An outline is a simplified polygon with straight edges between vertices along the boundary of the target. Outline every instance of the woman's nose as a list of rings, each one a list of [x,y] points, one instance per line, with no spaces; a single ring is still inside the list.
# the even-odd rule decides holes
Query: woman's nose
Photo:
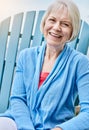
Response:
[[[57,30],[61,30],[61,27],[59,22],[56,22],[53,27],[53,28]]]

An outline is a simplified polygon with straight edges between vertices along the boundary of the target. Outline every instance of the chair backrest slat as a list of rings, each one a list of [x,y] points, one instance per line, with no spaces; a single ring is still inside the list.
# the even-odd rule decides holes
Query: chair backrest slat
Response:
[[[12,28],[10,39],[8,45],[8,47],[6,57],[5,66],[3,74],[2,84],[1,84],[0,99],[0,108],[2,111],[2,112],[6,110],[8,105],[8,100],[10,92],[12,81],[14,72],[14,68],[16,57],[18,46],[19,37],[21,29],[22,20],[23,16],[22,12],[21,14],[18,15],[18,13],[14,18]],[[4,98],[4,102],[3,100]]]
[[[79,41],[77,50],[83,53],[83,54],[87,54],[89,43],[89,27],[88,23],[87,23],[84,21],[82,21],[80,33],[79,37]]]
[[[31,42],[33,29],[35,19],[36,11],[30,11],[28,12],[27,12],[24,25],[22,35],[21,42],[19,50],[20,51],[25,48],[29,47]]]
[[[42,17],[44,13],[44,11],[39,11],[39,12],[36,24],[34,35],[32,43],[32,47],[41,45],[42,44],[42,40],[43,36],[40,30],[40,25]]]
[[[0,86],[1,88],[1,83],[3,71],[4,63],[5,59],[5,55],[7,44],[8,36],[10,21],[10,16],[9,18],[2,22],[1,21],[0,28]]]

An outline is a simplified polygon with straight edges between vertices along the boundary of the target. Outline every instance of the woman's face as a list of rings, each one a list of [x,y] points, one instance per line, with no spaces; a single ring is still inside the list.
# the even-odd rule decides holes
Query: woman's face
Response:
[[[52,11],[47,18],[45,22],[44,31],[44,36],[47,42],[47,44],[51,45],[52,46],[57,47],[59,46],[64,47],[64,46],[66,42],[67,41],[69,40],[72,34],[73,29],[72,26],[71,19],[69,17],[68,12],[66,6],[64,9],[63,5],[59,10],[55,12],[54,10],[54,12]]]

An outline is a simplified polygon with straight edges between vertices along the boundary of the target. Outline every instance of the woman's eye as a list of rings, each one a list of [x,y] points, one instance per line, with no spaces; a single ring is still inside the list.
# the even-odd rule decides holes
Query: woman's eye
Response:
[[[61,26],[65,27],[69,27],[72,26],[68,23],[61,23]]]
[[[55,22],[55,20],[51,18],[50,17],[49,21]]]
[[[62,23],[62,26],[68,27],[69,25],[66,23]]]

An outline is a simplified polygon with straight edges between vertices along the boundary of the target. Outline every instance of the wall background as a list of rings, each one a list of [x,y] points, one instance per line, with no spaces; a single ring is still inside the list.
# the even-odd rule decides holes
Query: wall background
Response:
[[[14,14],[25,11],[31,10],[35,10],[46,9],[50,3],[54,1],[55,0],[43,0],[45,1],[41,0],[0,0],[0,21],[11,15],[13,16]],[[89,0],[72,0],[78,5],[81,15],[81,17],[89,23]]]

